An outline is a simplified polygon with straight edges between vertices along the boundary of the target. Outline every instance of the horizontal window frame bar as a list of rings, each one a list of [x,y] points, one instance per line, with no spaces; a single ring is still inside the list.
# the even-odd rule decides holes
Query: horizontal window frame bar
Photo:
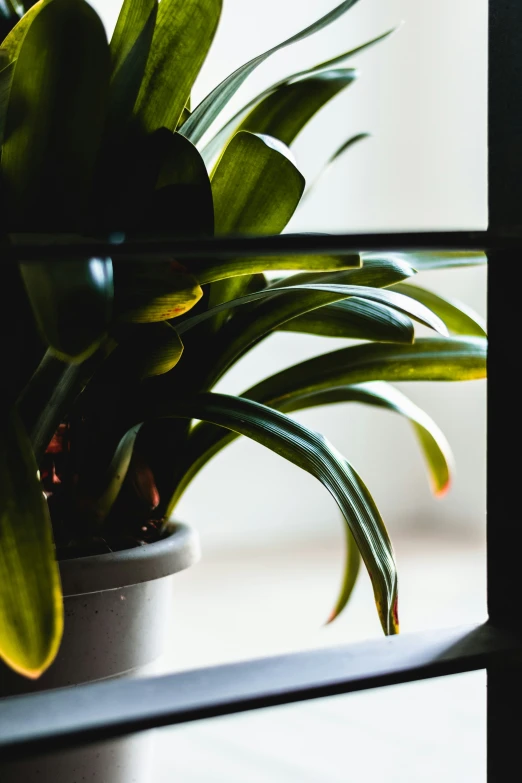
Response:
[[[0,760],[23,758],[40,753],[81,746],[146,730],[314,699],[509,664],[522,665],[522,637],[485,624],[402,635],[324,649],[312,650],[153,677],[110,680],[26,695],[0,699]]]
[[[94,256],[120,258],[128,261],[141,260],[143,255],[183,259],[196,259],[291,255],[309,255],[324,254],[345,255],[362,252],[440,251],[480,251],[484,252],[522,250],[522,236],[483,231],[437,232],[397,232],[345,234],[315,234],[293,233],[277,235],[251,236],[228,236],[199,238],[173,238],[163,237],[143,239],[135,238],[107,240],[72,241],[64,237],[63,241],[44,240],[39,234],[37,239],[0,244],[0,262],[26,262],[44,260],[63,260]]]

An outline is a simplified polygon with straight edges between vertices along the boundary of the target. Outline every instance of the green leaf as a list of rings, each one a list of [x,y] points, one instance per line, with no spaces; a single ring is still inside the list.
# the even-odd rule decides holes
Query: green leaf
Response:
[[[287,83],[263,99],[243,121],[239,126],[238,131],[243,130],[273,136],[289,146],[313,116],[329,101],[354,82],[358,74],[354,69],[332,69]]]
[[[405,395],[388,383],[381,381],[376,381],[369,383],[334,387],[302,395],[299,391],[293,396],[282,402],[278,409],[286,413],[307,408],[337,403],[356,402],[379,407],[395,412],[403,416],[411,422],[425,458],[431,487],[434,494],[440,497],[447,493],[450,487],[451,473],[454,468],[454,460],[448,441],[436,423],[420,408]]]
[[[336,284],[370,286],[376,288],[386,288],[415,275],[417,271],[405,260],[394,258],[369,258],[363,257],[361,266],[341,272],[312,274],[308,272],[303,272],[272,282],[269,287],[273,288],[306,284],[325,284],[332,283]]]
[[[214,317],[217,313],[246,304],[265,299],[274,300],[285,297],[291,298],[312,293],[315,308],[330,303],[348,297],[355,296],[388,305],[410,316],[421,323],[444,335],[448,334],[446,327],[439,317],[434,314],[422,304],[408,297],[390,290],[384,290],[362,285],[358,286],[329,283],[267,288],[258,292],[254,292],[216,306],[200,314],[188,318],[175,327],[180,335],[189,331],[206,320]],[[322,294],[325,298],[320,298],[317,294]],[[256,308],[256,314],[259,315],[259,309]]]
[[[29,14],[34,13],[19,49],[14,69],[7,111],[1,166],[11,231],[81,231],[85,226],[94,165],[101,139],[108,87],[110,60],[104,26],[92,7],[84,0],[51,0],[42,6],[36,4]]]
[[[196,78],[206,57],[215,34],[222,10],[222,0],[161,0],[148,61],[134,110],[136,116],[145,130],[149,132],[165,127],[172,131],[176,129],[180,117],[186,105]]]
[[[169,235],[192,236],[212,236],[214,232],[214,206],[211,182],[201,155],[193,144],[178,133],[171,133],[164,128],[156,133],[164,135],[160,146],[163,150],[155,191],[152,195],[145,211],[145,226],[148,231],[153,230],[156,235],[158,231],[167,231]]]
[[[203,147],[202,154],[206,164],[210,166],[222,149],[224,145],[250,111],[264,99],[293,82],[328,69],[331,69],[344,64],[348,59],[388,37],[399,28],[395,28],[364,44],[306,70],[295,73],[269,87],[252,99],[228,121],[208,143]],[[183,126],[180,132],[184,132]]]
[[[242,131],[236,134],[225,150],[212,177],[212,189],[214,201],[216,234],[278,234],[284,229],[294,212],[304,191],[305,180],[289,157],[287,147],[273,138]],[[248,276],[226,279],[211,286],[210,307],[214,307],[239,295],[248,283]],[[225,313],[213,321],[214,329],[220,328],[226,317]]]
[[[39,328],[44,339],[56,356],[66,362],[82,362],[94,352],[105,336],[112,313],[113,295],[113,272],[111,260],[93,258],[87,261],[73,259],[48,262],[29,262],[20,264],[21,275]]]
[[[294,395],[299,388],[302,394],[320,391],[335,386],[381,380],[396,382],[409,381],[460,381],[486,378],[487,342],[484,338],[449,338],[431,337],[417,339],[413,345],[405,345],[370,343],[353,346],[328,353],[293,366],[276,374],[246,391],[243,396],[255,400],[262,400],[264,404],[277,407],[290,395]]]
[[[352,298],[321,307],[307,312],[281,324],[277,329],[287,331],[342,338],[379,341],[383,342],[414,343],[414,325],[408,317],[384,305],[353,297]]]
[[[54,660],[61,640],[63,625],[63,608],[58,567],[55,558],[50,517],[40,484],[37,478],[37,467],[27,436],[14,411],[7,416],[2,416],[0,427],[0,570],[0,657],[15,671],[31,679],[38,678]]]
[[[227,147],[212,177],[212,190],[214,198],[216,234],[278,234],[283,230],[292,216],[304,190],[305,180],[293,162],[287,147],[273,138],[243,131],[235,135]]]
[[[198,261],[191,265],[189,260],[187,264],[201,285],[229,278],[255,274],[261,272],[280,270],[307,269],[311,271],[336,272],[360,266],[360,256],[322,256],[284,256],[280,257],[272,256],[253,258],[214,259],[207,261]]]
[[[148,59],[155,27],[158,8],[158,0],[125,0],[121,8],[110,44],[112,67],[110,86],[109,114],[108,121],[113,130],[118,127],[130,117],[138,95]]]
[[[15,63],[11,62],[0,71],[0,146],[3,142],[5,129],[6,116],[10,92]]]
[[[326,487],[338,505],[352,533],[371,576],[377,608],[383,629],[386,634],[398,633],[397,604],[397,576],[392,546],[382,519],[368,490],[354,469],[324,437],[282,414],[249,400],[218,394],[200,394],[188,399],[161,401],[154,395],[154,415],[158,417],[178,417],[208,421],[251,438],[313,475]],[[143,408],[125,412],[125,431],[147,417],[148,406],[146,402]],[[338,601],[337,613],[344,607]]]
[[[117,320],[124,323],[152,323],[176,318],[190,310],[200,299],[203,293],[196,279],[174,262],[153,263],[134,261],[115,265],[115,315]]]
[[[481,251],[439,251],[435,252],[427,251],[412,251],[410,252],[395,252],[386,254],[386,258],[406,261],[418,271],[459,267],[480,266],[487,264],[487,257],[485,253]],[[363,255],[363,263],[367,259],[375,260],[384,256],[382,254],[370,253]]]
[[[468,306],[462,302],[445,298],[423,288],[409,284],[399,284],[394,286],[393,290],[408,296],[422,303],[441,318],[451,334],[456,334],[481,337],[487,337],[486,326],[484,320]]]
[[[131,236],[157,235],[166,232],[171,236],[203,235],[211,236],[214,229],[214,212],[210,179],[200,154],[192,143],[178,133],[174,133],[165,128],[161,128],[145,136],[132,131],[122,136],[117,136],[104,150],[104,164],[98,171],[97,201],[103,203],[104,221],[110,231],[117,229]]]
[[[337,601],[327,621],[328,624],[334,621],[347,605],[352,594],[360,571],[361,562],[362,558],[355,539],[349,527],[345,524],[344,528],[346,540],[346,547],[345,562],[341,587]]]
[[[151,18],[157,10],[158,0],[124,0],[120,10],[110,43],[113,75],[124,65]]]
[[[101,476],[89,475],[87,479],[85,472],[80,478],[81,483],[78,489],[83,501],[83,506],[82,510],[85,516],[85,523],[98,528],[108,515],[118,496],[126,477],[131,462],[136,438],[142,424],[138,424],[127,432],[118,445],[106,470]],[[90,472],[95,474],[97,466],[93,466],[95,470]]]
[[[199,141],[222,110],[248,77],[255,69],[273,54],[290,44],[298,42],[323,29],[338,19],[355,4],[358,0],[346,0],[308,27],[264,53],[254,58],[239,68],[218,85],[194,110],[191,116],[182,127],[181,132],[195,144]]]
[[[1,44],[1,48],[11,62],[17,57],[24,38],[33,20],[43,7],[54,0],[41,0],[43,1],[29,10],[20,19],[3,40]]]
[[[20,419],[29,437],[37,464],[41,461],[47,447],[59,425],[65,418],[70,406],[82,387],[80,365],[67,364],[57,358],[48,350],[26,386],[19,395],[17,401],[17,408]]]
[[[123,383],[126,379],[134,380],[157,376],[169,372],[179,361],[183,352],[183,344],[176,331],[167,321],[153,323],[143,323],[126,329],[118,345],[106,361],[101,371],[97,376],[100,380]]]
[[[247,295],[207,310],[176,325],[177,331],[181,336],[203,322],[228,309],[258,301],[257,305],[246,313],[245,318],[234,318],[217,333],[209,354],[214,359],[196,370],[197,380],[192,379],[199,388],[208,389],[250,348],[257,344],[259,340],[296,316],[342,299],[353,296],[392,307],[444,334],[448,333],[441,320],[421,304],[393,292],[364,286],[351,286],[328,284],[316,284],[291,287],[270,288]]]
[[[294,393],[277,402],[277,410],[288,413],[319,406],[340,403],[354,402],[381,407],[400,414],[411,422],[425,458],[432,491],[440,498],[449,490],[454,461],[450,446],[441,430],[429,416],[398,390],[381,380],[370,383],[332,387],[309,393],[303,393],[300,388],[295,388]],[[237,433],[223,432],[220,428],[205,422],[200,422],[190,432],[185,452],[185,459],[180,472],[181,477],[169,510],[170,514],[188,485],[205,464],[222,449],[237,437]]]

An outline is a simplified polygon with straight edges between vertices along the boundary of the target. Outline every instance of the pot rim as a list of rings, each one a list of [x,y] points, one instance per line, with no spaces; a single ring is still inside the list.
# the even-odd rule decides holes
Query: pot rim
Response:
[[[201,556],[198,532],[182,522],[172,522],[169,526],[169,535],[161,540],[141,546],[114,552],[59,561],[59,567],[64,597],[116,589],[165,577],[186,569],[197,562]]]

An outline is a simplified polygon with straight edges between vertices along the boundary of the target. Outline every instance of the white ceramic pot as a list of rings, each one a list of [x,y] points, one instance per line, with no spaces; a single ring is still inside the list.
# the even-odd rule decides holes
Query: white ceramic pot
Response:
[[[200,553],[198,536],[192,529],[182,524],[175,524],[170,535],[161,541],[125,551],[63,561],[60,565],[65,612],[64,635],[58,656],[47,672],[38,681],[30,681],[17,675],[0,662],[0,697],[9,696],[90,682],[114,677],[143,675],[163,651],[164,634],[168,621],[173,575],[198,561]],[[0,764],[0,783],[119,783],[149,783],[150,752],[153,735],[148,733],[79,749],[46,755],[31,760]]]

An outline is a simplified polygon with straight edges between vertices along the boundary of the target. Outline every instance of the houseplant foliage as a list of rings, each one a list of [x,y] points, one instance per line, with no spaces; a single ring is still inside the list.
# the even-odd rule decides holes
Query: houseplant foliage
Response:
[[[385,634],[397,633],[397,575],[391,542],[372,496],[353,466],[322,437],[288,415],[302,408],[352,401],[394,411],[413,424],[435,494],[442,495],[449,487],[452,461],[448,444],[436,424],[389,382],[400,381],[461,381],[486,377],[486,333],[477,315],[409,282],[418,270],[485,263],[482,254],[414,254],[203,259],[85,258],[3,264],[4,291],[13,305],[2,330],[4,395],[9,401],[0,424],[0,655],[14,670],[35,679],[51,664],[59,646],[63,623],[57,559],[146,544],[165,534],[182,493],[205,463],[236,436],[244,434],[303,468],[323,483],[342,510],[347,532],[346,571],[332,620],[347,603],[362,559],[371,576],[379,615]],[[4,1],[1,10],[4,39],[0,48],[1,198],[6,242],[68,238],[205,237],[228,234],[280,234],[302,201],[306,185],[290,149],[295,137],[320,108],[358,77],[346,64],[354,54],[390,34],[281,80],[248,103],[232,120],[219,123],[222,110],[254,69],[276,50],[318,32],[344,15],[358,0],[346,0],[305,30],[236,70],[195,107],[190,106],[190,93],[216,32],[223,0],[125,0],[110,42],[98,15],[85,0]],[[234,363],[278,329],[347,338],[347,346],[281,371],[234,398],[211,390]],[[358,135],[324,160],[332,162],[366,134]],[[417,323],[429,328],[433,337],[418,336]]]

